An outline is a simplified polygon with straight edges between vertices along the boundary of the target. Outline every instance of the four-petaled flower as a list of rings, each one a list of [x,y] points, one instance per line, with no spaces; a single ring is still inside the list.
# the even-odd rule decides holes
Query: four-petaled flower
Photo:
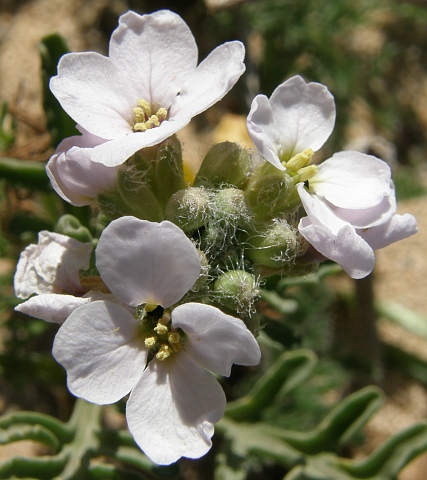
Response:
[[[158,144],[187,125],[192,117],[204,111],[222,98],[233,86],[244,71],[244,46],[240,41],[229,42],[219,46],[197,66],[198,51],[193,35],[183,20],[175,13],[165,10],[142,16],[130,11],[120,17],[118,28],[113,32],[110,42],[108,57],[92,52],[65,54],[58,64],[58,75],[50,80],[50,88],[64,109],[77,123],[79,127],[103,140],[99,145],[91,147],[89,154],[92,160],[108,166],[119,166],[140,149]]]
[[[323,145],[332,131],[335,120],[335,109],[333,97],[324,86],[316,83],[305,83],[301,77],[295,76],[280,85],[273,93],[270,99],[261,94],[254,99],[247,121],[248,131],[253,141],[266,160],[279,169],[287,171],[293,179],[307,215],[300,220],[298,230],[312,246],[325,257],[337,261],[352,278],[362,278],[372,271],[375,261],[374,250],[378,249],[417,233],[417,222],[411,214],[397,215],[395,193],[389,165],[373,156],[351,151],[337,153],[318,166],[311,164],[313,153]]]
[[[255,365],[260,361],[260,351],[257,342],[241,320],[225,314],[215,307],[197,303],[178,303],[198,279],[200,272],[200,260],[195,247],[180,229],[170,222],[154,223],[132,217],[123,217],[114,221],[103,231],[96,250],[96,263],[102,279],[114,295],[130,308],[107,301],[95,301],[77,308],[63,324],[56,336],[53,349],[54,357],[67,369],[69,390],[75,395],[97,404],[113,403],[130,393],[126,413],[129,428],[139,446],[157,464],[170,464],[183,456],[197,459],[210,449],[213,426],[223,416],[226,400],[222,389],[210,372],[229,376],[232,364]]]

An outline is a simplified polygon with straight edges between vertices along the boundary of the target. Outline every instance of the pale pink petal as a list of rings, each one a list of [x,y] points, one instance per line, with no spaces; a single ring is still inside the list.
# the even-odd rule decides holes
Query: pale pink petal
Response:
[[[59,294],[42,294],[33,297],[15,307],[15,310],[30,316],[50,322],[57,323],[63,323],[75,309],[90,302],[90,298],[76,297],[71,295]]]
[[[147,357],[147,351],[142,340],[137,337],[138,322],[128,311],[114,303],[103,301],[95,301],[76,309],[64,323],[56,335],[53,348],[53,354],[56,360],[66,369],[68,387],[71,393],[88,401],[99,404],[108,404],[116,402],[130,392],[140,379],[146,365]]]
[[[114,221],[103,231],[96,250],[96,261],[101,277],[115,296],[128,305],[135,306],[145,303],[158,304],[166,308],[175,303],[193,286],[200,273],[200,261],[196,250],[191,242],[177,226],[167,221],[156,223],[138,219],[127,216]]]
[[[219,46],[214,50],[210,54],[183,83],[180,88],[179,94],[172,103],[170,111],[170,115],[174,118],[178,119],[195,116],[208,108],[223,98],[226,93],[233,87],[245,70],[244,60],[245,50],[242,43],[236,41],[226,43]]]
[[[101,163],[108,167],[112,167],[117,166],[125,162],[126,160],[140,149],[156,145],[168,138],[180,130],[190,122],[190,117],[176,119],[172,118],[169,120],[163,121],[160,126],[148,130],[144,132],[137,132],[108,141],[94,148],[89,152],[91,160],[95,162]]]
[[[46,167],[46,171],[53,187],[59,196],[73,205],[77,206],[81,206],[94,204],[95,198],[99,193],[105,192],[114,191],[116,185],[117,169],[113,167],[107,167],[101,164],[91,161],[90,157],[93,147],[105,142],[97,137],[85,132],[85,135],[70,137],[62,141],[49,161]]]
[[[249,114],[247,118],[247,126],[248,132],[254,144],[261,153],[264,158],[277,168],[281,170],[285,170],[285,168],[281,163],[279,156],[281,151],[280,136],[280,126],[277,126],[274,120],[272,107],[268,98],[263,95],[258,95],[253,100]]]
[[[326,199],[335,206],[348,209],[364,209],[376,206],[382,201],[385,196],[390,196],[393,192],[393,186],[391,182],[391,172],[389,166],[383,161],[373,156],[351,151],[344,151],[335,154],[329,159],[319,165],[317,174],[310,181],[310,191]]]
[[[172,323],[175,328],[180,327],[186,334],[184,347],[186,352],[200,365],[208,370],[224,376],[230,376],[232,364],[245,365],[258,365],[261,356],[260,349],[253,335],[247,328],[243,321],[225,314],[215,307],[197,303],[187,303],[174,308],[172,315]]]
[[[156,463],[164,465],[170,464],[182,457],[198,458],[207,453],[211,446],[211,438],[214,432],[214,423],[218,422],[224,413],[226,401],[224,393],[218,383],[211,374],[197,365],[185,352],[181,351],[164,362],[152,361],[144,372],[140,381],[133,389],[127,404],[126,415],[129,429],[136,442],[148,457]]]
[[[335,233],[331,232],[326,226],[311,223],[309,217],[305,217],[300,220],[298,229],[307,241],[319,252],[324,256],[338,263],[349,276],[356,279],[365,277],[372,271],[375,263],[375,257],[372,249],[356,232],[351,226],[345,225]]]
[[[149,15],[142,16],[130,11],[120,17],[119,25],[111,37],[109,54],[110,58],[119,69],[124,72],[135,93],[134,104],[140,97],[149,102],[168,109],[179,91],[182,83],[186,77],[192,75],[197,64],[198,53],[194,38],[186,23],[176,14],[170,11],[162,10]]]
[[[383,224],[375,227],[358,231],[359,235],[370,245],[373,250],[383,248],[391,244],[404,239],[417,233],[418,232],[417,221],[412,215],[408,214],[402,215],[394,215],[389,222]]]
[[[104,139],[113,139],[132,133],[131,125],[134,118],[132,109],[136,106],[137,98],[133,98],[130,86],[127,81],[126,72],[121,72],[109,58],[93,52],[65,54],[61,59],[58,65],[58,75],[52,78],[49,87],[64,109],[79,125],[92,134]]]
[[[21,252],[14,278],[15,295],[19,298],[27,298],[34,293],[40,294],[45,293],[77,293],[81,291],[78,271],[88,269],[92,248],[92,243],[83,243],[67,236],[52,232],[40,231],[38,237],[38,245],[32,244],[28,246]]]
[[[308,148],[317,151],[326,141],[332,132],[335,121],[335,105],[333,97],[326,87],[318,83],[306,83],[301,76],[294,76],[283,83],[272,93],[270,100],[276,127],[280,134],[280,142],[282,149],[282,154],[288,159]]]

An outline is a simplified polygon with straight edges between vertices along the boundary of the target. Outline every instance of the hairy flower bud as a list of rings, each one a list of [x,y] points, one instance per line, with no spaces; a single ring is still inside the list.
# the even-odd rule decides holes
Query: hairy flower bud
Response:
[[[288,264],[294,261],[300,250],[300,243],[298,230],[289,225],[286,220],[277,220],[272,224],[260,232],[258,232],[248,240],[250,247],[245,251],[248,257],[256,264],[274,268],[281,268],[284,264]]]
[[[251,166],[251,160],[247,151],[236,143],[230,142],[224,142],[215,145],[211,148],[205,157],[197,174],[193,186],[220,187],[224,185],[231,185],[241,189],[247,182]]]
[[[253,307],[254,302],[259,294],[259,286],[257,280],[254,275],[243,270],[229,270],[218,277],[214,284],[214,290],[218,297],[219,303],[226,307],[238,312],[250,313]]]
[[[185,233],[190,233],[198,229],[204,225],[208,219],[210,207],[210,192],[206,189],[202,187],[189,187],[173,194],[166,205],[166,219],[174,223],[182,229]]]
[[[249,221],[251,214],[245,193],[243,191],[236,188],[225,188],[218,191],[213,200],[213,207],[215,219],[222,221],[235,228],[241,226]]]
[[[291,177],[285,172],[276,169],[275,172],[262,175],[263,172],[254,175],[245,191],[251,208],[258,220],[269,220],[284,212],[288,212],[294,209],[296,205],[293,199],[295,197],[300,204],[293,181]]]

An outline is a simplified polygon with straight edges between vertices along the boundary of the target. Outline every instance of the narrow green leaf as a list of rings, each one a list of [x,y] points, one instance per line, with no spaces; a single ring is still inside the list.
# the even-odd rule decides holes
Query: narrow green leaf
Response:
[[[47,176],[45,168],[45,163],[11,158],[0,158],[0,178],[3,178],[13,183],[33,190],[50,191],[52,190],[49,179]]]

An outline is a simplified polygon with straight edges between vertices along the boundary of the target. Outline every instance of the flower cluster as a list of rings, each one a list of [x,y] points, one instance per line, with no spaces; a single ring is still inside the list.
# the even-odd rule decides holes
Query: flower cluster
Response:
[[[20,257],[15,278],[16,296],[25,300],[16,310],[61,325],[54,341],[53,355],[66,370],[69,390],[78,397],[100,405],[113,403],[128,395],[126,414],[129,429],[141,449],[157,464],[170,464],[183,456],[196,459],[209,451],[214,425],[223,416],[226,402],[224,392],[211,372],[229,377],[232,365],[257,365],[261,351],[255,338],[259,330],[254,308],[262,279],[270,274],[297,275],[315,270],[324,258],[336,261],[353,279],[368,275],[374,267],[374,250],[414,234],[418,228],[412,215],[398,215],[390,169],[381,159],[357,152],[339,152],[319,165],[313,163],[314,153],[320,149],[334,129],[335,103],[327,88],[295,76],[278,87],[269,99],[261,94],[254,99],[247,121],[248,131],[260,154],[230,142],[214,145],[203,160],[194,180],[187,182],[179,139],[174,135],[194,117],[221,99],[244,73],[244,47],[239,41],[222,44],[197,66],[197,48],[191,32],[179,16],[166,10],[147,15],[129,12],[121,16],[118,27],[112,34],[108,57],[93,53],[71,53],[63,56],[49,86],[65,110],[75,121],[81,134],[62,141],[46,166],[53,188],[66,201],[76,206],[92,205],[109,223],[99,237],[82,242],[60,233],[40,232],[38,244],[27,247]]]

